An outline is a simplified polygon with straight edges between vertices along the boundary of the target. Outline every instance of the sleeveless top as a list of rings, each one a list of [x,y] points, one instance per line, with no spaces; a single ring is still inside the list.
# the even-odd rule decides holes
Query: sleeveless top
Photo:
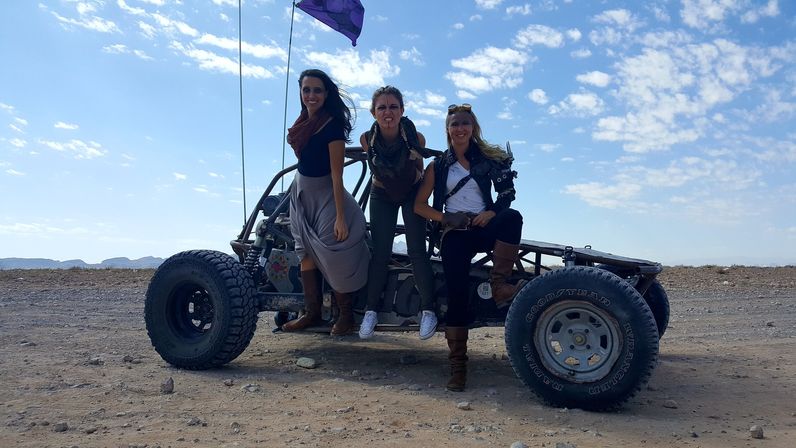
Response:
[[[399,138],[392,143],[386,145],[381,137],[378,123],[374,122],[370,130],[365,133],[366,138],[369,169],[373,175],[373,187],[382,189],[388,198],[395,203],[403,203],[418,182],[422,179],[423,169],[423,156],[426,151],[420,145],[416,129],[413,123],[407,117],[401,117],[400,122]]]

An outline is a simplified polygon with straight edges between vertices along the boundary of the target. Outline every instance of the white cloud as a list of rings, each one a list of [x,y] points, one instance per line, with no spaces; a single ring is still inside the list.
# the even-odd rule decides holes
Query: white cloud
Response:
[[[452,24],[452,28],[457,29],[455,30],[460,30],[464,28],[464,24],[460,22],[459,22]]]
[[[425,91],[425,95],[426,103],[430,105],[437,106],[447,106],[445,103],[447,102],[445,96],[428,91]]]
[[[194,60],[198,65],[200,69],[215,72],[235,75],[236,76],[241,72],[237,61],[214,53],[209,51],[197,49],[191,45],[186,46],[181,43],[176,41],[172,41],[169,47]],[[267,79],[275,76],[272,72],[260,66],[249,64],[243,64],[242,69],[243,76],[258,79]]]
[[[213,3],[217,5],[224,6],[237,7],[238,5],[238,1],[236,0],[212,0]],[[148,0],[151,1],[153,0]]]
[[[59,121],[54,124],[54,127],[58,129],[71,130],[75,130],[79,128],[79,126],[75,124],[67,123],[60,121]]]
[[[427,127],[431,126],[431,122],[429,120],[423,119],[414,119],[412,120],[415,125],[419,127],[421,126],[423,127]]]
[[[75,19],[64,17],[54,12],[52,13],[56,18],[57,20],[63,24],[87,29],[90,30],[105,33],[121,33],[121,31],[113,21],[107,20],[96,16],[88,18]]]
[[[628,202],[638,197],[642,189],[640,185],[628,183],[612,185],[607,185],[600,182],[591,182],[586,183],[567,185],[564,189],[564,193],[574,195],[592,206],[613,209],[619,208]]]
[[[758,8],[753,7],[753,8],[742,15],[740,20],[744,23],[755,23],[762,18],[769,18],[779,16],[778,0],[769,0],[767,4]]]
[[[182,173],[174,172],[173,173],[172,172],[173,176],[177,181],[183,181],[187,179],[187,175]]]
[[[8,139],[9,144],[18,148],[23,148],[27,145],[27,141],[22,139],[17,138],[13,138],[9,140]]]
[[[199,32],[197,30],[186,23],[181,21],[173,20],[159,13],[153,13],[151,16],[161,28],[161,29],[169,34],[173,34],[175,31],[190,37],[195,37],[199,36]]]
[[[510,16],[515,15],[521,15],[526,16],[532,13],[531,9],[531,5],[527,3],[521,6],[517,5],[518,6],[511,6],[506,8],[506,14]]]
[[[730,14],[738,11],[741,7],[741,1],[737,0],[682,0],[682,9],[680,13],[683,21],[689,27],[701,29],[708,29],[717,23],[721,22]]]
[[[148,55],[142,50],[133,50],[129,49],[126,45],[122,44],[114,44],[102,48],[103,52],[111,54],[132,54],[139,58],[143,60],[152,60],[153,58]]]
[[[483,16],[479,15],[481,14],[476,14],[469,17],[469,21],[473,22],[474,21],[478,21],[483,20]]]
[[[593,18],[594,22],[606,25],[606,26],[593,30],[589,34],[590,41],[595,45],[615,45],[626,41],[630,35],[643,25],[641,21],[634,16],[630,11],[624,9],[606,10]]]
[[[536,88],[529,92],[528,97],[534,103],[542,105],[547,104],[549,100],[545,91],[541,89]]]
[[[66,142],[59,142],[44,140],[39,140],[38,143],[56,151],[69,153],[72,154],[75,159],[92,159],[104,156],[107,154],[107,150],[103,149],[99,143],[92,141],[86,142],[77,139],[73,139]]]
[[[543,45],[552,48],[557,48],[564,45],[564,37],[562,33],[554,29],[544,25],[532,24],[521,30],[517,33],[513,41],[516,47],[525,48],[535,45]]]
[[[25,173],[12,169],[9,169],[5,170],[6,173],[13,176],[24,176],[25,174]]]
[[[536,145],[541,151],[550,153],[561,147],[561,144],[541,143],[540,144],[536,144]]]
[[[594,22],[603,24],[614,25],[632,31],[640,26],[640,22],[635,18],[631,12],[625,9],[616,9],[612,10],[607,10],[594,17]]]
[[[490,91],[499,88],[513,88],[521,84],[524,64],[529,60],[528,56],[524,53],[514,49],[506,48],[487,47],[487,48],[477,50],[469,56],[451,61],[451,65],[462,71],[450,72],[446,73],[445,77],[453,82],[455,86],[468,92],[479,93]]]
[[[154,38],[157,32],[157,29],[153,26],[147,23],[140,21],[139,20],[138,25],[142,34],[146,37],[150,39]]]
[[[592,92],[584,91],[570,94],[556,105],[552,105],[548,108],[548,112],[553,115],[571,115],[580,117],[597,115],[603,111],[605,107],[604,102],[601,98]]]
[[[240,47],[242,53],[263,59],[267,59],[275,57],[285,61],[287,60],[287,53],[284,49],[277,45],[251,44],[247,42],[241,42]],[[239,48],[238,40],[220,37],[210,34],[205,33],[195,40],[195,43],[215,46],[227,50],[237,52]]]
[[[765,94],[764,102],[757,107],[753,115],[756,117],[761,117],[766,121],[772,122],[777,121],[785,121],[796,115],[796,102],[788,101],[782,98],[782,92],[775,89],[770,89]]]
[[[584,59],[589,57],[593,54],[591,52],[588,48],[582,48],[584,49],[575,50],[570,53],[571,56],[576,59]]]
[[[670,48],[646,48],[638,55],[626,58],[617,64],[617,72],[613,82],[617,85],[616,96],[631,110],[624,116],[607,117],[599,120],[593,137],[598,140],[623,142],[626,151],[643,153],[649,151],[667,149],[673,145],[695,141],[703,135],[714,108],[732,101],[759,80],[774,75],[782,62],[794,59],[793,51],[776,48],[761,49],[741,46],[723,39],[717,39],[712,42],[677,45]],[[788,106],[772,100],[773,105],[785,106],[781,110],[787,114]]]
[[[462,100],[471,100],[477,98],[476,96],[469,92],[465,90],[458,90],[456,93],[457,97]]]
[[[447,100],[445,96],[426,90],[422,92],[408,92],[404,94],[406,111],[412,111],[422,115],[433,117],[439,119],[444,119],[447,111],[443,108],[447,105]]]
[[[407,60],[411,61],[414,65],[421,66],[425,65],[425,62],[423,61],[421,52],[417,48],[413,46],[410,50],[403,50],[399,52],[399,57],[403,60]]]
[[[81,227],[69,228],[60,228],[48,224],[38,223],[14,223],[12,224],[0,224],[0,234],[23,235],[41,236],[42,235],[61,235],[65,234],[76,235],[82,235],[89,234],[89,230]]]
[[[390,52],[386,50],[371,50],[367,60],[361,57],[358,51],[351,49],[339,50],[334,54],[319,52],[311,52],[306,55],[306,59],[310,64],[323,66],[328,68],[332,77],[347,86],[352,87],[378,87],[386,84],[385,78],[396,76],[400,73],[400,67],[390,64]]]
[[[143,16],[147,14],[145,10],[141,8],[132,7],[127,4],[125,0],[117,0],[117,4],[123,11],[133,15],[139,16]]]
[[[566,30],[566,34],[568,38],[574,42],[578,42],[582,37],[582,34],[580,30],[576,28]]]
[[[611,76],[603,72],[599,71],[592,71],[587,73],[577,75],[576,80],[582,83],[593,85],[599,87],[606,87],[611,81]]]
[[[475,2],[478,8],[485,9],[494,9],[501,4],[503,0],[475,0]]]

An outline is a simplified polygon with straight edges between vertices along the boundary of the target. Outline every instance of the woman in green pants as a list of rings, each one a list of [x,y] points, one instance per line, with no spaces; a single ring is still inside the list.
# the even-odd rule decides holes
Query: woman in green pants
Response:
[[[368,276],[368,295],[366,312],[360,327],[359,336],[364,339],[372,336],[378,320],[377,312],[388,269],[396,227],[398,210],[401,209],[406,232],[407,251],[412,265],[414,279],[421,298],[421,312],[420,339],[428,339],[434,334],[437,324],[433,296],[433,278],[430,261],[426,252],[426,219],[414,213],[415,196],[422,179],[424,167],[425,137],[417,131],[412,121],[403,116],[404,110],[403,96],[399,90],[392,86],[384,86],[374,92],[370,109],[375,121],[370,130],[360,136],[361,145],[368,154],[368,164],[373,175],[369,209],[373,250]]]

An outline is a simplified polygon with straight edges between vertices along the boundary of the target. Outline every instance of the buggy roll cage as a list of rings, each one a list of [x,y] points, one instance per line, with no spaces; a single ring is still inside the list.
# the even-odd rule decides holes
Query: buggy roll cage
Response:
[[[580,265],[594,266],[598,264],[610,267],[612,271],[623,277],[639,276],[636,288],[642,295],[662,270],[662,266],[658,263],[642,259],[630,258],[595,250],[589,245],[582,248],[576,248],[572,246],[522,239],[520,243],[519,256],[514,268],[523,276],[531,278],[553,269],[542,264],[542,255],[560,258],[565,266]],[[293,164],[276,173],[249,216],[237,238],[230,242],[233,250],[241,262],[249,269],[253,269],[262,253],[267,258],[272,248],[281,243],[293,248],[293,237],[282,229],[287,221],[291,184],[287,191],[272,194],[277,182],[290,173],[296,170],[299,165]],[[351,193],[364,212],[367,206],[371,188],[371,179],[368,172],[367,156],[360,145],[345,148],[344,168],[356,164],[360,165],[359,177]],[[473,261],[473,266],[482,266],[492,260],[492,253],[486,253],[476,257]],[[439,258],[439,246],[429,248],[430,257]],[[404,225],[399,224],[396,229],[396,236],[405,234]],[[258,216],[261,211],[266,218],[257,225]],[[399,262],[408,264],[408,259],[399,256]],[[435,155],[441,155],[442,151],[428,150]],[[526,270],[526,266],[533,267],[532,271]]]

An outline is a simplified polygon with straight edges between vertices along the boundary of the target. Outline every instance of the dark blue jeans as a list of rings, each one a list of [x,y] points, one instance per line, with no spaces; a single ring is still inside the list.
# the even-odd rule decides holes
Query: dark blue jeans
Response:
[[[446,233],[441,243],[441,256],[448,294],[447,301],[448,306],[446,324],[451,327],[468,326],[472,321],[472,316],[468,306],[470,285],[469,276],[472,258],[479,252],[487,252],[493,249],[496,239],[509,244],[518,244],[521,238],[523,218],[519,212],[509,208],[500,212],[484,227],[476,227],[459,230],[453,230]]]
[[[426,249],[426,219],[414,213],[414,203],[417,190],[416,187],[403,203],[397,204],[390,200],[382,189],[374,186],[370,197],[369,206],[371,233],[373,247],[369,270],[367,310],[377,310],[379,306],[379,301],[386,282],[389,261],[391,256],[397,221],[398,210],[401,209],[405,228],[407,251],[412,267],[415,283],[421,298],[421,310],[434,310],[433,283],[433,277],[431,265]]]

